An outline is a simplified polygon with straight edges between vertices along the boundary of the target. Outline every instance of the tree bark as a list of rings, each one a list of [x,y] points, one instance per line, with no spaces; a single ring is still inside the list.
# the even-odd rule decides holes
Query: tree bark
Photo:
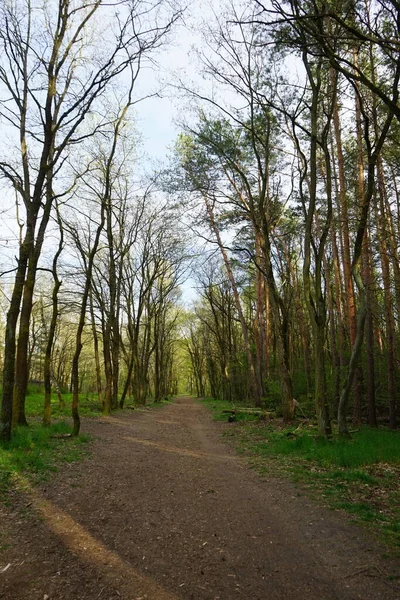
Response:
[[[97,389],[98,399],[100,406],[103,406],[103,396],[101,372],[98,335],[97,331],[94,311],[93,300],[93,296],[92,291],[90,291],[89,298],[89,305],[90,311],[93,341],[95,363],[96,379],[96,385]]]
[[[30,245],[32,242],[32,233],[28,227],[24,241],[19,251],[19,256],[17,270],[9,309],[7,313],[4,357],[1,420],[0,438],[6,441],[11,440],[11,434],[13,418],[13,396],[15,376],[16,334],[19,314],[24,285]]]
[[[357,331],[357,324],[356,303],[354,286],[351,267],[349,222],[349,218],[345,169],[345,164],[343,152],[342,143],[339,112],[337,99],[335,96],[333,107],[333,119],[337,158],[339,181],[340,217],[340,230],[342,242],[343,254],[343,267],[346,296],[346,301],[345,305],[350,342],[350,350],[355,342]],[[357,368],[353,386],[354,404],[354,411],[355,425],[360,423],[357,423],[361,408],[362,375],[359,368]],[[361,155],[359,145],[360,141],[358,136],[358,168],[359,178],[363,177],[363,163],[362,140],[361,141]],[[363,189],[363,185],[359,179],[359,198],[363,198],[364,193]],[[331,67],[330,73],[332,83],[335,77],[333,68]],[[357,123],[359,124],[360,116],[356,114]],[[360,131],[357,124],[357,137]]]
[[[52,366],[51,364],[53,347],[57,323],[59,315],[58,306],[58,293],[62,283],[58,278],[57,267],[58,260],[63,248],[64,241],[63,228],[57,205],[57,215],[60,233],[60,237],[58,249],[53,259],[52,272],[54,283],[52,295],[52,312],[45,354],[44,365],[44,391],[45,393],[44,404],[43,425],[46,426],[50,425],[51,419],[51,396]]]

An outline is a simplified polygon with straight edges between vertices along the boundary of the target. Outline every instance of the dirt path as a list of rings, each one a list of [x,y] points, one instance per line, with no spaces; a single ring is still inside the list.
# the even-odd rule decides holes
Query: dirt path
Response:
[[[159,410],[126,413],[106,419],[85,421],[84,429],[96,436],[92,457],[63,471],[44,489],[28,489],[15,509],[2,509],[1,522],[3,551],[0,556],[0,597],[9,600],[198,600],[267,600],[400,599],[400,593],[390,581],[384,581],[384,573],[393,566],[380,557],[382,551],[364,531],[346,521],[342,515],[317,507],[289,483],[259,479],[220,439],[217,426],[204,408],[190,398],[181,398]],[[6,529],[10,515],[14,530]]]

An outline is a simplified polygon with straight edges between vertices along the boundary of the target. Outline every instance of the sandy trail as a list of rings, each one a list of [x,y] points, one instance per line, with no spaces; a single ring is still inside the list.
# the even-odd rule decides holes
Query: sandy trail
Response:
[[[92,456],[83,462],[65,468],[45,488],[27,489],[14,508],[1,508],[2,550],[0,557],[0,597],[9,600],[208,600],[267,600],[400,599],[400,591],[383,575],[394,568],[393,563],[381,557],[383,550],[365,531],[350,523],[343,515],[318,507],[294,486],[284,481],[261,479],[221,440],[218,424],[213,423],[206,409],[190,398],[180,398],[158,410],[129,411],[104,419],[84,421],[84,429],[96,437],[92,447]]]

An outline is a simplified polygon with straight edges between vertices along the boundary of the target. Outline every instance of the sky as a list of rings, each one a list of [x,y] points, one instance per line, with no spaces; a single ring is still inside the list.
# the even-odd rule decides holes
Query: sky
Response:
[[[148,98],[135,106],[135,118],[138,130],[141,136],[145,152],[152,161],[164,160],[179,131],[179,127],[175,122],[179,116],[177,102],[173,97],[173,90],[164,86],[164,81],[168,82],[174,79],[175,75],[171,71],[171,67],[177,71],[189,66],[184,64],[179,70],[179,63],[185,55],[186,47],[179,46],[171,48],[165,48],[164,53],[160,55],[158,71],[154,69],[142,70],[139,90],[145,89],[154,90],[161,89],[160,96]]]
[[[133,115],[143,151],[139,152],[140,168],[151,173],[167,163],[169,154],[180,130],[179,121],[182,117],[185,103],[179,95],[176,88],[180,79],[190,86],[204,85],[199,70],[194,48],[201,45],[199,22],[207,19],[207,14],[211,14],[210,5],[200,0],[191,0],[181,22],[176,24],[167,41],[160,49],[155,57],[154,64],[145,62],[139,76],[135,93],[137,98],[157,93],[156,97],[148,97],[135,105]],[[15,196],[4,188],[0,183],[0,272],[10,268],[18,243],[18,229],[15,212]],[[194,283],[190,278],[182,287],[184,304],[189,304],[197,296],[193,287]],[[1,278],[3,282],[12,281],[13,274]],[[217,10],[219,2],[215,0],[211,8]],[[193,233],[188,231],[188,236],[193,238]],[[52,233],[48,233],[48,244]]]
[[[159,94],[155,97],[147,98],[135,106],[135,121],[143,149],[143,163],[147,171],[157,170],[168,163],[169,157],[181,128],[180,124],[183,114],[183,106],[182,99],[176,88],[180,79],[188,84],[201,85],[201,78],[199,74],[195,50],[201,43],[200,35],[196,30],[195,24],[204,16],[205,3],[200,0],[194,0],[185,13],[184,21],[177,25],[168,42],[160,51],[156,59],[156,65],[151,68],[144,68],[141,73],[137,93],[145,95],[160,89]],[[181,302],[188,308],[198,296],[193,278],[189,277],[181,286],[182,295]],[[193,237],[193,232],[187,229],[188,237]]]

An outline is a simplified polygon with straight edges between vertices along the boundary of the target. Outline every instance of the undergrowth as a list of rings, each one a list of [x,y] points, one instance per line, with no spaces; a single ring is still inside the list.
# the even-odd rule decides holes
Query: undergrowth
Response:
[[[37,416],[42,414],[43,410],[44,399],[43,388],[32,383],[28,388],[28,392],[26,398],[26,414],[28,418]],[[87,393],[79,395],[79,414],[83,417],[98,417],[102,415],[102,406],[98,399],[98,393]],[[63,393],[62,396],[65,405],[60,407],[58,398],[56,393],[52,391],[51,402],[51,410],[53,418],[60,418],[64,417],[69,418],[71,415],[72,397],[72,393]],[[133,407],[139,408],[152,406],[153,407],[161,406],[171,401],[172,397],[169,396],[158,402],[150,402],[145,405],[135,405],[132,399],[127,399],[124,408]],[[121,409],[113,409],[113,413],[117,412]]]
[[[352,468],[383,462],[388,463],[400,463],[400,438],[398,433],[384,429],[375,429],[363,428],[353,434],[351,439],[336,437],[332,439],[318,438],[313,428],[302,431],[297,429],[296,433],[292,433],[295,428],[287,428],[280,432],[274,431],[274,427],[266,425],[258,433],[257,437],[258,441],[257,448],[262,453],[274,455],[296,456],[308,461],[316,462],[321,466],[334,466]]]
[[[42,415],[43,411],[44,397],[43,389],[39,386],[33,385],[29,385],[26,399],[26,414],[28,418],[33,416]],[[102,407],[98,400],[97,394],[79,394],[79,412],[81,416],[91,417],[100,416],[102,412]],[[55,392],[52,392],[51,401],[51,406],[52,416],[56,418],[65,417],[71,417],[72,393],[63,393],[62,395],[65,405],[60,408],[58,398]]]
[[[330,440],[318,437],[316,427],[307,420],[286,428],[279,420],[261,421],[259,415],[238,413],[235,419],[239,422],[228,424],[224,433],[234,444],[239,451],[249,458],[251,465],[261,473],[276,476],[287,476],[304,485],[333,509],[342,509],[349,513],[357,520],[374,526],[384,539],[400,551],[400,433],[381,428],[377,429],[363,428],[353,433],[350,439],[333,436]],[[215,420],[227,421],[227,413],[222,412],[233,407],[229,404],[206,398],[203,402],[212,412]]]

